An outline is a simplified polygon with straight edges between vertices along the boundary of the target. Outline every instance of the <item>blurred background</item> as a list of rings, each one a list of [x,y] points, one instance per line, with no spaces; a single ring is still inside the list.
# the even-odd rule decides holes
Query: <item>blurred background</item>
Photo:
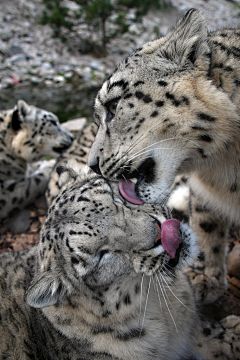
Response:
[[[13,107],[18,99],[23,99],[29,103],[44,108],[57,114],[62,122],[71,119],[82,117],[92,118],[92,105],[97,91],[105,79],[125,56],[147,41],[163,36],[170,31],[178,19],[191,7],[197,8],[205,14],[210,31],[222,27],[237,27],[240,23],[240,0],[119,0],[14,0],[8,1],[0,0],[0,110],[7,109]]]

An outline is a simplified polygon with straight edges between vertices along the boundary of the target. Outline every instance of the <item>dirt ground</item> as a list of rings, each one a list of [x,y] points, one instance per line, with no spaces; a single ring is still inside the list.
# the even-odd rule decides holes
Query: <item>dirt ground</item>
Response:
[[[38,243],[40,231],[45,219],[46,211],[31,206],[31,224],[30,228],[27,232],[20,234],[15,234],[8,231],[6,226],[7,220],[5,221],[0,229],[0,252],[9,251],[16,251],[33,246]],[[240,279],[231,275],[227,276],[229,285],[228,289],[221,298],[220,298],[213,304],[206,306],[201,311],[210,318],[217,320],[221,319],[228,315],[233,314],[240,316]],[[234,252],[235,246],[240,247],[240,231],[232,230],[229,237],[228,248],[229,253]],[[240,254],[238,254],[239,258],[240,261]]]

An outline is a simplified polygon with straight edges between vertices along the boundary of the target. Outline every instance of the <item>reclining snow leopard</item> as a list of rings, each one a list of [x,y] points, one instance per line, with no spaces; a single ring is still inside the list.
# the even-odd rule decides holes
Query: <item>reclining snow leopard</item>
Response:
[[[57,157],[66,149],[71,145],[73,136],[62,127],[60,125],[57,116],[52,113],[28,104],[22,100],[19,100],[15,108],[0,112],[0,211],[0,220],[6,217],[15,210],[21,209],[34,202],[34,200],[45,192],[50,175],[54,164],[54,160],[37,162],[44,157]]]
[[[112,183],[93,173],[80,175],[71,168],[62,167],[58,170],[60,175],[59,183],[61,190],[52,203],[42,230],[38,246],[17,253],[4,253],[0,255],[0,284],[2,290],[0,294],[0,358],[15,360],[68,360],[174,360],[187,359],[191,356],[198,360],[229,359],[238,359],[240,354],[240,317],[230,316],[218,323],[210,322],[198,316],[191,287],[182,271],[186,264],[190,264],[196,255],[196,240],[188,225],[179,223],[176,219],[168,219],[168,210],[165,206],[147,204],[135,205],[128,202],[120,195],[116,183]]]

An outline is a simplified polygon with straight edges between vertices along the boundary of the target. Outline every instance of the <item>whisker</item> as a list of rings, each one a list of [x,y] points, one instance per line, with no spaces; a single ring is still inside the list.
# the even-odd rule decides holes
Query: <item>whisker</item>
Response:
[[[179,138],[180,138],[187,141],[191,142],[199,148],[201,147],[201,146],[192,140],[189,139],[180,135]]]
[[[157,198],[154,203],[154,205],[158,204],[158,200],[162,195],[168,188],[168,186],[166,186],[162,191]],[[171,195],[171,191],[163,200],[163,201],[162,201],[164,205],[164,201],[165,203],[166,206],[167,202],[169,199]]]
[[[167,141],[174,140],[183,140],[191,142],[196,146],[199,148],[201,146],[195,142],[194,141],[182,136],[176,136],[178,137],[174,137],[160,140],[150,145],[149,145],[143,149],[140,150],[135,153],[134,156],[141,155],[141,152],[149,148],[153,148],[154,145]],[[128,150],[121,156],[124,157],[128,152],[133,150],[133,148],[130,149],[131,145]],[[152,149],[147,150],[149,151]],[[146,136],[148,134],[147,132]],[[136,146],[135,144],[134,148]],[[130,161],[130,160],[131,159],[127,160]]]
[[[126,179],[124,175],[122,174],[123,177],[126,182]]]
[[[155,287],[156,286],[158,296],[160,307],[161,313],[162,311],[162,306],[161,299],[157,285],[156,283]],[[156,274],[153,275],[158,276]]]
[[[170,275],[166,275],[170,278],[173,277],[178,280],[182,280],[180,278],[176,276],[177,275],[173,273],[166,267],[170,266],[167,264],[161,269]]]
[[[158,276],[157,275],[157,280],[161,291],[165,302],[167,308],[171,318],[174,324],[174,325],[177,333],[178,331],[177,326],[174,319],[172,314],[167,303],[167,301],[165,297],[163,288],[161,284],[160,283]],[[161,276],[160,279],[161,281]]]
[[[178,136],[176,137],[160,140],[144,148],[146,149],[142,149],[135,153],[131,159],[127,159],[125,160],[121,166],[119,166],[120,168],[125,164],[131,161],[132,158],[133,160],[137,155],[141,155],[142,151],[144,151],[148,148],[151,147],[151,148],[155,145],[162,142],[173,140],[183,140],[191,142],[197,147],[199,148],[201,146],[195,142],[194,141],[182,136]],[[163,121],[161,121],[161,122],[154,125],[147,131],[148,132],[141,135],[141,136],[134,141],[122,155],[119,159],[118,161],[121,161],[129,152],[133,151],[135,147],[149,135],[149,133],[154,132],[152,131],[157,130],[160,125]]]
[[[164,277],[165,276],[161,276],[162,278],[162,279],[167,286],[170,291],[175,298],[186,308],[189,310],[187,306],[176,296],[168,284],[168,283]]]
[[[178,138],[169,138],[170,139],[166,139],[160,140],[150,145],[149,145],[142,149],[136,152],[135,155],[141,155],[141,152],[144,150],[148,149],[149,152],[151,149],[152,148],[156,145],[166,141],[172,140],[174,139],[174,140]]]
[[[157,148],[154,150],[173,150],[173,148]],[[143,155],[143,154],[148,152],[152,150],[150,149],[148,150],[147,150],[143,152],[140,154],[139,155]],[[147,156],[144,158],[139,159],[142,161],[152,156],[149,156],[151,155]],[[135,156],[128,160],[129,162],[134,159],[134,157],[135,157],[139,156],[137,155]],[[139,161],[140,160],[136,160],[131,163],[132,164]]]
[[[196,257],[193,257],[191,254],[190,256],[189,254],[188,259],[185,259],[183,260],[188,267],[192,267],[195,261],[196,261]],[[192,260],[190,264],[189,262],[190,258]]]
[[[135,146],[136,147],[139,143],[139,142],[144,140],[146,136],[147,137],[151,131],[156,130],[163,121],[163,120],[159,123],[155,124],[151,127],[148,129],[147,133],[142,134],[139,138],[138,138],[130,145],[128,149],[123,155],[123,156],[127,155],[129,151],[133,150]]]
[[[196,143],[194,141],[182,136],[178,136],[176,137],[169,138],[167,139],[163,139],[156,142],[150,145],[149,145],[143,149],[141,149],[134,154],[130,158],[125,160],[119,167],[120,168],[127,164],[135,158],[151,150],[154,146],[155,145],[168,141],[173,140],[183,140],[191,142],[196,146],[199,147],[201,147]],[[119,159],[118,162],[125,157],[128,153],[133,151],[133,150],[137,145],[141,141],[152,131],[160,125],[158,123],[157,126],[153,126],[152,129],[151,127],[147,133],[143,134],[137,139],[136,139],[134,143],[129,146],[129,147],[122,155]],[[172,148],[166,148],[164,149],[169,150]],[[163,150],[164,148],[158,148],[160,149],[158,150]],[[147,150],[148,148],[152,148],[148,150]],[[135,170],[137,170],[136,167]]]
[[[171,138],[160,140],[150,145],[149,145],[143,149],[140,150],[136,152],[132,158],[128,159],[128,161],[131,161],[134,157],[139,156],[143,153],[142,152],[149,148],[153,148],[154,146],[155,145],[160,144],[167,141],[173,140],[177,140],[180,138],[178,137],[175,137]],[[152,149],[147,150],[149,151]]]
[[[143,317],[141,330],[139,335],[139,339],[140,339],[142,332],[144,324],[144,323],[146,312],[148,300],[150,290],[151,282],[152,278],[150,276],[149,282],[147,294],[145,306]]]
[[[175,287],[175,283],[176,279],[173,279],[163,272],[163,276],[166,277],[167,281],[172,282],[171,285],[172,289],[176,290],[176,292],[178,288],[177,287],[176,285]],[[182,281],[180,278],[178,281],[178,285],[179,287],[179,283],[183,282]]]
[[[142,305],[142,301],[143,287],[144,273],[142,275],[141,284],[140,299],[140,310],[139,319],[139,323],[140,325],[141,313]]]
[[[173,307],[168,295],[166,288],[163,281],[164,276],[162,275],[160,271],[159,272],[160,279],[162,286],[163,290],[167,299],[169,304],[174,311],[175,311],[174,307]]]
[[[121,164],[120,169],[128,168],[128,166],[126,165],[122,165]],[[137,171],[138,171],[136,167],[133,166],[133,169]],[[123,175],[122,174],[122,176],[123,176]]]

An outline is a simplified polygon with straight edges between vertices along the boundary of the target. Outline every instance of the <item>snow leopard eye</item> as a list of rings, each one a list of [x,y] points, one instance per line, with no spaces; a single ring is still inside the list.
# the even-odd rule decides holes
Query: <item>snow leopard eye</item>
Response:
[[[115,115],[118,103],[118,101],[116,101],[112,102],[109,106],[109,108],[108,108],[111,113]]]
[[[115,99],[114,99],[108,102],[105,106],[107,110],[107,113],[106,122],[110,122],[115,115],[116,113],[117,105],[118,107],[119,98]]]

